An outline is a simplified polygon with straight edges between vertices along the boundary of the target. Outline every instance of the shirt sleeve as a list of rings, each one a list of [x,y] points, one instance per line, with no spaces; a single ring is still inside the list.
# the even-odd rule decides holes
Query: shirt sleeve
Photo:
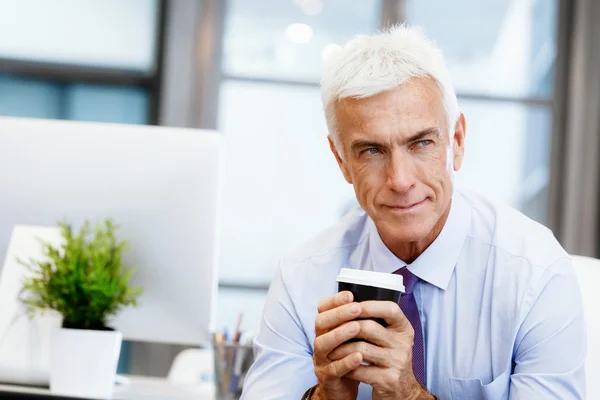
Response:
[[[545,271],[531,297],[533,303],[518,332],[514,356],[514,371],[511,377],[510,400],[538,399],[585,399],[585,371],[584,366],[586,350],[586,332],[582,300],[577,278],[570,259],[566,258],[559,261]]]
[[[317,379],[314,373],[312,357],[312,348],[302,326],[293,302],[284,280],[281,268],[279,268],[270,287],[266,300],[259,334],[254,343],[255,362],[250,369],[245,380],[241,400],[273,400],[277,399],[294,400],[300,400],[306,390],[317,383]]]

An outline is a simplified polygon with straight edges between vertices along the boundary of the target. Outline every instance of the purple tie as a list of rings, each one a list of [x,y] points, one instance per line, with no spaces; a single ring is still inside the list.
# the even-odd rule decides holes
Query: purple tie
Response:
[[[413,371],[416,378],[423,386],[426,386],[425,368],[424,347],[422,330],[418,307],[413,292],[414,286],[420,279],[412,273],[405,267],[394,272],[394,274],[398,274],[403,276],[403,281],[407,292],[401,296],[399,303],[401,309],[414,329],[413,362]]]

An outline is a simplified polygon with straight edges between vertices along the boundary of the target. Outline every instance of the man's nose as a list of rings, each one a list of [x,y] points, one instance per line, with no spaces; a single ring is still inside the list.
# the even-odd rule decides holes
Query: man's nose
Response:
[[[393,154],[388,161],[387,166],[387,185],[394,191],[400,193],[405,193],[415,186],[416,180],[414,166],[406,156],[402,156],[398,154]]]

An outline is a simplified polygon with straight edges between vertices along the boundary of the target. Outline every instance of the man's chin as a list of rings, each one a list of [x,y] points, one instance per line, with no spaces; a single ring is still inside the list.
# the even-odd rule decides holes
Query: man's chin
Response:
[[[425,238],[427,234],[418,230],[411,230],[409,229],[405,230],[401,230],[395,229],[391,231],[388,231],[388,235],[394,238],[394,241],[401,243],[408,243],[419,242]]]
[[[420,241],[428,235],[431,229],[427,229],[424,225],[410,221],[411,222],[406,221],[398,222],[391,220],[386,220],[381,226],[385,231],[387,235],[394,238],[394,241],[406,243]]]

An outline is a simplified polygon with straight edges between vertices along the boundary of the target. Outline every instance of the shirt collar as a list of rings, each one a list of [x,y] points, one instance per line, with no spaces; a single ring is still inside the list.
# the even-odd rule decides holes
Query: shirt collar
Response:
[[[412,264],[408,265],[409,270],[421,279],[444,290],[448,285],[468,233],[471,220],[471,210],[469,205],[456,189],[453,194],[451,209],[447,220],[439,235],[434,241]],[[391,273],[407,265],[404,261],[395,256],[384,244],[373,221],[369,217],[368,221],[370,253],[374,266],[374,270]]]

